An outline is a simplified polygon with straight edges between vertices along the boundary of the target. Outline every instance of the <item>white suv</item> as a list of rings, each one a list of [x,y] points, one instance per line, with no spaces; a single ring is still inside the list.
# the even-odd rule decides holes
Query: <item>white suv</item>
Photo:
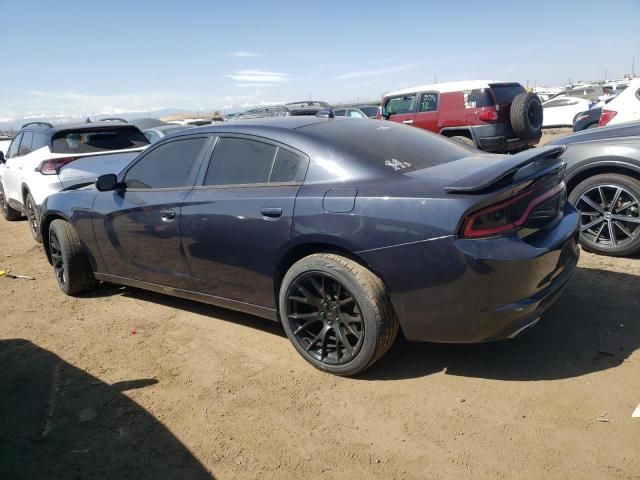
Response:
[[[31,233],[36,241],[41,241],[39,229],[39,206],[52,193],[92,183],[100,174],[117,172],[123,169],[149,142],[136,126],[130,124],[107,122],[66,125],[56,127],[44,122],[32,122],[24,125],[14,138],[6,155],[0,153],[0,208],[5,219],[11,221],[20,219],[24,214],[28,217]]]
[[[601,114],[599,125],[602,126],[614,125],[627,122],[640,120],[640,77],[629,82],[628,87],[612,100],[604,107]]]

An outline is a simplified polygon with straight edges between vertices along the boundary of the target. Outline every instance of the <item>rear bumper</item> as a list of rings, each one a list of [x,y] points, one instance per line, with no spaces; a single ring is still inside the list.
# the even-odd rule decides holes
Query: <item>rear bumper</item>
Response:
[[[373,252],[361,252],[361,256],[380,273],[388,287],[404,334],[408,340],[450,343],[476,343],[510,338],[520,333],[537,320],[559,295],[574,271],[579,257],[577,242],[578,213],[568,205],[561,220],[534,245],[515,236],[472,240],[463,240],[450,237],[439,240],[390,248]]]
[[[509,125],[503,123],[501,124],[492,124],[472,126],[471,131],[476,143],[481,150],[490,152],[501,153],[517,151],[525,148],[533,146],[539,143],[541,137],[530,139],[523,139],[516,137]]]

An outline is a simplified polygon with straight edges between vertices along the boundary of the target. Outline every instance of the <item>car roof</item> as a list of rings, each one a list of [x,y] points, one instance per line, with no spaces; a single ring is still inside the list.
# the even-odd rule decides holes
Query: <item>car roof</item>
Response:
[[[184,133],[196,133],[198,132],[205,133],[225,131],[231,132],[245,129],[246,127],[275,128],[286,130],[294,130],[306,126],[324,122],[327,119],[313,116],[291,116],[289,117],[266,117],[247,119],[238,119],[231,122],[214,125],[208,125],[194,128]]]
[[[435,91],[440,93],[444,93],[485,88],[490,88],[491,84],[503,83],[510,84],[515,84],[518,82],[507,82],[496,80],[464,80],[466,81],[444,82],[424,85],[412,87],[390,92],[385,94],[384,97],[413,93],[421,91]]]

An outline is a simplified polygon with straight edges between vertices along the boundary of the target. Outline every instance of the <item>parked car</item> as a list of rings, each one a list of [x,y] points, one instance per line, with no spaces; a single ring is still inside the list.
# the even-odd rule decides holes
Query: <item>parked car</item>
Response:
[[[640,121],[613,126],[587,130],[553,140],[546,145],[565,146],[566,150],[561,157],[567,164],[566,182],[570,202],[579,210],[581,219],[580,242],[585,249],[596,253],[615,256],[625,256],[640,252]]]
[[[143,117],[143,118],[134,119],[129,122],[134,125],[142,131],[152,128],[167,125],[167,123],[158,119],[154,118]]]
[[[193,125],[171,125],[166,125],[148,129],[143,131],[144,135],[150,143],[153,143],[168,135],[194,127]]]
[[[491,152],[510,152],[519,151],[537,144],[541,138],[542,115],[541,102],[535,94],[527,93],[521,84],[489,81],[465,81],[459,82],[442,83],[409,88],[389,93],[382,98],[382,110],[377,117],[435,132],[474,147]]]
[[[375,118],[378,113],[380,107],[376,104],[356,104],[355,106],[358,108],[367,115],[367,117],[371,118]]]
[[[5,155],[6,155],[10,145],[13,137],[4,135],[0,135],[0,152],[1,152]]]
[[[39,219],[40,206],[48,195],[84,182],[91,182],[102,173],[118,171],[133,159],[149,142],[136,126],[120,122],[101,122],[64,125],[55,127],[45,122],[32,122],[24,125],[12,141],[6,156],[0,154],[0,206],[4,218],[11,221],[20,219],[23,215],[27,216],[30,229],[35,240],[40,242]]]
[[[156,142],[118,175],[103,175],[91,186],[50,196],[45,202],[40,228],[57,283],[64,293],[76,295],[94,288],[98,280],[163,292],[282,321],[286,333],[299,353],[316,368],[341,375],[354,375],[366,369],[388,351],[399,329],[411,341],[478,342],[515,337],[536,323],[567,282],[578,260],[577,238],[578,214],[566,201],[563,162],[557,158],[565,147],[545,147],[510,156],[493,156],[474,151],[442,137],[394,123],[308,117],[242,121],[184,131]]]
[[[573,131],[576,132],[588,129],[595,128],[599,127],[599,122],[602,110],[602,107],[593,107],[589,109],[576,115],[573,125]]]
[[[621,123],[640,120],[640,77],[629,82],[627,87],[604,108],[600,120],[600,126],[612,125],[616,125]]]
[[[273,105],[260,107],[248,110],[233,117],[233,120],[243,120],[259,118],[297,116],[314,115],[321,111],[331,109],[331,105],[325,102],[309,100],[311,101],[293,102],[287,103],[283,105]]]
[[[339,117],[345,117],[354,118],[367,119],[368,117],[363,111],[356,107],[350,106],[337,106],[332,108],[334,116]]]
[[[547,101],[542,104],[543,110],[543,127],[551,127],[572,126],[577,116],[591,107],[592,102],[584,98],[561,95],[553,98]]]
[[[615,95],[606,98],[587,110],[576,115],[573,125],[573,131],[575,132],[598,127],[600,118],[602,112],[603,106],[611,102],[615,97]]]

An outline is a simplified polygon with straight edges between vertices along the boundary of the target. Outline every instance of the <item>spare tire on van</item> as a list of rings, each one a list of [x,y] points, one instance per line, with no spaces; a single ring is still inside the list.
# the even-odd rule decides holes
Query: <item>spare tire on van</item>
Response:
[[[543,117],[543,107],[540,99],[535,93],[520,93],[512,101],[510,112],[510,121],[512,129],[517,136],[523,139],[534,139],[540,137],[541,133]]]

